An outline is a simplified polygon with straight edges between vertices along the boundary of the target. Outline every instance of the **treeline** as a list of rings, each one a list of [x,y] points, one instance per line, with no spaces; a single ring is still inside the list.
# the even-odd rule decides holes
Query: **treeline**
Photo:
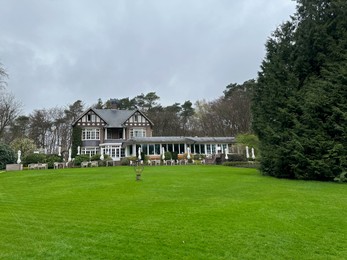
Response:
[[[71,125],[81,113],[90,107],[101,109],[112,109],[130,110],[139,109],[146,114],[154,124],[153,136],[235,136],[240,133],[247,133],[251,131],[251,93],[255,83],[254,79],[241,84],[229,84],[220,98],[208,102],[204,100],[196,101],[194,105],[189,99],[182,104],[178,103],[168,106],[161,106],[160,99],[155,92],[143,93],[132,98],[111,98],[104,102],[100,99],[90,106],[86,106],[81,99],[65,107],[58,107],[35,110],[28,115],[20,115],[20,103],[16,101],[14,96],[7,93],[4,85],[0,93],[0,141],[11,146],[14,151],[21,150],[24,155],[36,150],[49,154],[57,153],[57,147],[60,146],[63,153],[67,151],[71,145],[72,130]],[[7,75],[2,69],[2,79]]]
[[[139,95],[133,98],[112,99],[108,100],[104,103],[100,98],[94,106],[96,108],[103,109],[112,108],[132,110],[138,108],[146,114],[155,125],[153,135],[158,136],[233,136],[242,133],[249,133],[251,130],[251,103],[252,89],[256,83],[253,79],[240,84],[231,84],[227,86],[222,96],[215,100],[208,102],[204,100],[197,101],[193,104],[190,100],[186,101],[182,104],[178,103],[168,106],[162,106],[160,103],[160,97],[154,92]]]

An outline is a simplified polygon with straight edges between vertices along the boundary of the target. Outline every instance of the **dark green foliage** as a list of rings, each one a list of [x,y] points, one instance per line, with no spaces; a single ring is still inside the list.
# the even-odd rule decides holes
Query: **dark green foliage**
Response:
[[[253,127],[259,137],[261,153],[261,169],[264,174],[288,178],[324,180],[332,180],[343,172],[347,167],[347,37],[347,1],[334,1],[312,0],[306,1],[298,0],[297,13],[293,16],[291,21],[285,23],[277,29],[266,44],[267,54],[262,66],[257,85],[254,92],[253,109]]]
[[[101,154],[100,156],[100,154],[96,154],[92,156],[91,156],[90,160],[93,161],[99,161],[100,159]]]
[[[33,163],[46,163],[47,161],[47,156],[44,154],[33,153],[28,155],[23,159],[23,164],[26,165]],[[60,158],[59,156],[59,160],[60,162]]]
[[[49,154],[51,155],[46,155],[46,163],[48,163],[48,168],[54,168],[54,162],[61,162],[63,161],[61,156],[59,156],[56,154]]]
[[[128,96],[127,98],[117,99],[109,99],[105,104],[106,108],[111,109],[128,110],[135,110],[136,108],[136,102],[135,98],[131,99],[130,100]]]
[[[129,157],[126,157],[121,159],[121,165],[126,166],[126,165],[130,165],[130,161],[137,161],[138,159],[137,157],[133,156]]]
[[[90,156],[85,154],[81,155],[79,155],[75,157],[74,161],[74,165],[76,166],[80,166],[82,162],[86,161],[90,161]]]
[[[347,171],[346,171],[342,173],[341,172],[340,176],[334,178],[334,181],[341,183],[346,183],[347,181]]]
[[[204,154],[195,154],[191,155],[192,157],[192,159],[197,160],[201,160],[205,158],[207,156]]]
[[[71,154],[73,158],[75,158],[78,152],[78,146],[82,147],[82,131],[81,127],[77,126],[76,125],[73,129],[72,134],[72,139]]]
[[[15,153],[8,145],[0,143],[0,170],[4,169],[6,168],[6,164],[11,164],[16,162],[16,157]]]
[[[223,166],[234,167],[251,168],[259,168],[259,163],[257,162],[238,161],[227,161],[229,162],[225,162],[224,161]]]
[[[171,152],[172,158],[173,160],[177,160],[178,158],[178,152]]]
[[[241,154],[228,154],[228,162],[230,162],[239,161],[237,162],[247,161],[247,157],[246,159],[245,155]]]
[[[165,156],[165,160],[171,160],[172,158],[172,153],[168,151],[167,150],[164,154]]]

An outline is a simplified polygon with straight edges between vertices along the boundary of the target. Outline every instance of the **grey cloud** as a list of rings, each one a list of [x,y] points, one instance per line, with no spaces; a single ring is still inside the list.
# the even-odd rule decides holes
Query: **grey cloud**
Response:
[[[262,59],[265,53],[264,46],[266,40],[274,29],[294,12],[295,3],[285,0],[212,1],[184,0],[164,1],[157,0],[135,1],[116,0],[86,1],[77,0],[47,1],[40,0],[22,1],[1,0],[0,23],[5,26],[0,26],[0,62],[4,64],[10,76],[8,87],[18,99],[22,100],[28,113],[38,108],[66,105],[80,99],[89,104],[94,103],[99,97],[105,100],[112,97],[133,97],[143,92],[155,91],[161,98],[160,102],[164,105],[169,105],[187,100],[196,101],[202,99],[210,100],[221,96],[226,85],[232,82],[241,82],[256,77]]]

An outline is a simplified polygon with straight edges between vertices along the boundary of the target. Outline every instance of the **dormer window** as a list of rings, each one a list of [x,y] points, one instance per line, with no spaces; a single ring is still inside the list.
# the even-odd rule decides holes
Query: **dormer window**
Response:
[[[87,117],[87,122],[94,122],[95,120],[95,115],[93,114],[88,114]]]

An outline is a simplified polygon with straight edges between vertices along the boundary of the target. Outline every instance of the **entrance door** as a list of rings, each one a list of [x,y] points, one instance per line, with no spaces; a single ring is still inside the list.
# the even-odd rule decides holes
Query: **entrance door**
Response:
[[[120,161],[121,157],[121,146],[119,145],[113,145],[111,146],[105,146],[104,151],[105,154],[109,155],[112,159],[114,161]]]

